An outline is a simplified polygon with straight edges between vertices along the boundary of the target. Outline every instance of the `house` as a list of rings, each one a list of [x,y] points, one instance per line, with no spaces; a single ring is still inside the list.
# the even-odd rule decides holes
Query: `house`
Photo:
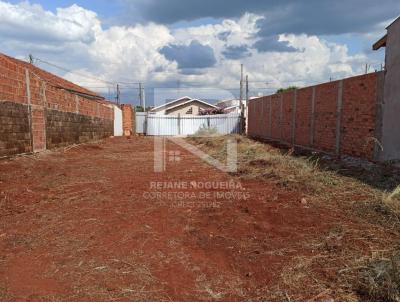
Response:
[[[384,78],[383,101],[380,105],[379,113],[382,117],[383,123],[379,125],[382,138],[381,137],[381,142],[383,149],[380,153],[380,160],[400,160],[400,137],[398,133],[400,128],[400,121],[399,117],[400,111],[400,85],[399,81],[400,77],[400,17],[399,17],[387,27],[387,34],[377,41],[373,46],[373,50],[378,50],[383,47],[385,48],[385,67]]]
[[[187,115],[195,115],[193,116],[199,115],[202,110],[218,109],[218,107],[201,100],[197,99],[193,99],[186,96],[181,98],[171,101],[160,106],[154,108],[150,110],[150,114],[167,115],[177,116],[180,115],[182,116]]]
[[[218,102],[217,102],[216,106],[217,106],[222,109],[223,109],[224,113],[227,113],[240,114],[241,110],[240,109],[240,100],[236,99],[232,99],[230,100],[222,100]],[[247,104],[246,100],[243,100],[243,104],[245,112],[246,112]]]

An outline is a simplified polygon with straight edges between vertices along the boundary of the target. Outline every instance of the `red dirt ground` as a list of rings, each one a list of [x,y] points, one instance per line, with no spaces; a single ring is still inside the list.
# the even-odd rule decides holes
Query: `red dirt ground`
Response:
[[[100,143],[80,146],[70,149],[0,161],[0,301],[283,301],[276,295],[276,291],[291,292],[282,283],[283,272],[294,259],[312,257],[318,248],[311,243],[327,236],[331,230],[345,224],[353,224],[361,231],[364,227],[364,221],[350,219],[347,213],[316,205],[301,204],[302,192],[292,193],[263,182],[240,180],[214,169],[175,145],[167,144],[168,151],[180,151],[179,161],[168,162],[166,173],[153,173],[153,142],[152,138],[119,139],[113,138]],[[154,181],[213,182],[225,182],[232,179],[243,186],[234,192],[249,196],[248,200],[210,198],[205,205],[199,195],[208,190],[196,189],[166,190],[195,193],[198,197],[183,205],[164,196],[157,200],[149,200],[144,193],[156,191],[149,186]],[[322,261],[320,269],[327,284],[337,277]],[[318,295],[318,291],[310,293],[306,291],[309,296],[290,301],[304,301]],[[214,189],[209,191],[230,191],[223,189]],[[368,244],[361,241],[354,246]]]

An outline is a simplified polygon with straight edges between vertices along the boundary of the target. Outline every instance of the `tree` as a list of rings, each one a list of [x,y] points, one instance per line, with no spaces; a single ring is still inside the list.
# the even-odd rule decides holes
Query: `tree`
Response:
[[[136,106],[135,110],[137,111],[135,112],[144,112],[144,108],[141,106]]]
[[[298,89],[298,87],[296,86],[290,86],[286,88],[282,88],[278,89],[276,93],[283,93]]]

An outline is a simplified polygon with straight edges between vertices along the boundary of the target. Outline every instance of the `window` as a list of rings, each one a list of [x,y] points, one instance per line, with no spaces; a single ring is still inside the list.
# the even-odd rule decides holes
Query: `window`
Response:
[[[188,111],[187,110],[186,114],[193,114],[193,109],[191,106]]]

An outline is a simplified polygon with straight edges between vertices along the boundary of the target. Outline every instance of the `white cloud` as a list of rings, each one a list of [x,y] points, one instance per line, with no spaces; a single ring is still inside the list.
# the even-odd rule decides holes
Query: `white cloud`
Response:
[[[261,53],[252,48],[250,56],[239,61],[226,59],[221,53],[227,45],[251,45],[256,41],[255,34],[257,30],[256,23],[261,17],[256,15],[246,14],[237,21],[226,20],[220,24],[180,29],[173,33],[174,39],[177,43],[191,39],[196,39],[213,47],[219,60],[217,66],[204,75],[191,78],[195,81],[199,81],[207,85],[213,85],[217,83],[222,87],[233,87],[238,86],[240,71],[240,63],[244,63],[246,72],[254,83],[251,87],[254,91],[259,88],[260,92],[269,92],[265,88],[270,87],[272,92],[277,88],[292,85],[304,86],[323,81],[327,81],[331,78],[337,78],[351,76],[360,71],[361,63],[368,59],[362,54],[352,56],[348,54],[347,46],[328,42],[316,36],[298,35],[281,35],[279,40],[289,42],[289,46],[296,48],[298,52],[269,52]],[[224,41],[218,38],[219,33],[230,32],[228,41]]]
[[[273,52],[260,53],[250,48],[251,56],[242,59],[242,61],[226,59],[223,53],[227,46],[253,45],[256,40],[257,27],[256,22],[262,17],[252,14],[246,14],[237,20],[225,20],[218,24],[212,24],[172,30],[166,26],[149,23],[144,25],[103,27],[100,19],[95,13],[75,5],[65,8],[59,9],[54,13],[44,10],[41,6],[24,3],[15,5],[0,1],[0,47],[11,55],[22,56],[32,53],[37,56],[91,77],[90,80],[74,73],[63,74],[69,79],[104,92],[106,84],[97,78],[111,82],[130,82],[143,81],[152,86],[161,86],[179,81],[184,84],[218,88],[233,88],[238,86],[240,71],[240,63],[245,64],[246,72],[254,83],[250,86],[255,94],[267,87],[273,89],[293,84],[302,85],[329,80],[330,76],[335,78],[354,75],[366,58],[364,54],[349,55],[346,46],[326,41],[316,36],[298,35],[281,35],[280,39],[300,51],[283,53]],[[172,43],[188,45],[193,39],[213,48],[218,63],[213,67],[201,70],[192,74],[180,75],[176,62],[169,61],[158,51],[165,46]]]
[[[34,4],[32,5],[28,2],[24,2],[14,5],[6,2],[0,1],[0,33],[11,38],[35,41],[55,41],[59,42],[66,41],[76,41],[89,42],[93,40],[94,36],[94,31],[100,27],[100,22],[97,17],[96,13],[84,9],[74,4],[68,8],[58,9],[56,14],[45,10],[39,5]]]

